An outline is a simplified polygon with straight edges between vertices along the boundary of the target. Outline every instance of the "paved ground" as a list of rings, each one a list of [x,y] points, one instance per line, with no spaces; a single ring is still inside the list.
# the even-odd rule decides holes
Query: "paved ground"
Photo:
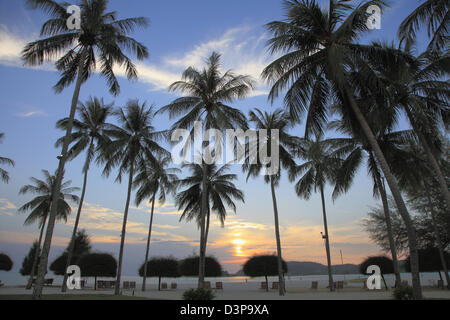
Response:
[[[276,291],[272,290],[268,292],[252,288],[249,289],[241,285],[239,289],[236,285],[234,288],[224,288],[224,290],[216,291],[216,299],[219,300],[379,300],[392,299],[392,291],[369,291],[358,288],[349,288],[331,293],[323,289],[316,290],[288,288],[287,293],[284,297],[280,297]],[[158,291],[154,288],[151,288],[144,292],[139,289],[135,291],[123,291],[124,295],[156,299],[181,300],[184,289]],[[441,290],[430,288],[425,288],[423,292],[425,298],[434,299],[450,299],[450,290]],[[23,287],[2,287],[0,290],[0,295],[18,295],[31,294],[32,290],[27,290]],[[74,294],[78,295],[87,294],[91,295],[94,294],[113,294],[113,290],[101,290],[95,291],[91,289],[77,290],[69,291],[65,294]],[[46,287],[43,294],[60,294],[60,287]]]

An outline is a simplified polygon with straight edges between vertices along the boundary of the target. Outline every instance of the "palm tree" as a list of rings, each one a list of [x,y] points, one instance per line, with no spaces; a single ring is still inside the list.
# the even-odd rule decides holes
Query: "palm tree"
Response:
[[[299,121],[302,113],[309,108],[309,115],[312,131],[320,129],[327,120],[327,111],[330,106],[330,100],[339,100],[347,113],[352,115],[360,126],[370,144],[383,172],[407,228],[411,252],[414,298],[421,298],[421,291],[418,264],[417,244],[415,232],[398,184],[370,127],[355,98],[355,91],[348,77],[354,61],[381,62],[391,59],[401,63],[412,63],[411,59],[398,50],[391,50],[377,46],[360,44],[355,41],[368,29],[366,23],[369,17],[367,11],[369,6],[376,5],[383,9],[385,3],[380,0],[367,1],[355,8],[346,0],[330,0],[328,9],[322,9],[316,0],[284,1],[287,17],[286,21],[275,21],[268,24],[269,31],[273,33],[273,38],[269,40],[269,46],[272,53],[280,52],[284,54],[264,69],[262,76],[273,85],[269,97],[273,101],[285,88],[287,90],[284,100],[294,120]],[[375,85],[380,91],[384,90],[374,78],[368,85]],[[364,72],[370,76],[370,69],[367,62]],[[313,110],[308,105],[308,101],[312,102]]]
[[[22,57],[26,65],[39,65],[57,58],[56,65],[57,70],[61,72],[61,78],[54,87],[56,92],[60,92],[75,81],[75,87],[71,103],[70,113],[58,166],[54,198],[52,203],[56,203],[62,179],[65,164],[67,160],[71,133],[81,86],[98,67],[102,76],[106,79],[111,93],[115,95],[119,93],[120,87],[113,71],[115,65],[122,66],[128,79],[137,79],[137,70],[131,59],[124,54],[124,50],[130,51],[137,59],[142,60],[148,57],[148,51],[146,47],[128,35],[138,27],[147,26],[148,22],[146,18],[130,18],[117,20],[116,12],[106,12],[108,0],[79,0],[78,5],[80,9],[81,29],[70,30],[66,24],[70,15],[66,10],[67,3],[59,3],[53,0],[27,0],[27,4],[33,9],[40,9],[50,15],[50,19],[44,23],[41,29],[41,39],[28,43],[22,52]],[[33,299],[41,299],[44,279],[46,270],[56,214],[56,206],[50,212],[47,230],[42,252],[42,258],[39,263],[39,269],[37,283],[33,293]]]
[[[83,169],[84,177],[82,190],[74,225],[70,244],[67,256],[66,271],[72,260],[75,241],[77,232],[86,190],[88,173],[90,165],[102,145],[106,145],[108,138],[105,129],[106,120],[112,111],[112,104],[105,105],[102,99],[93,97],[84,104],[79,102],[78,109],[80,120],[74,119],[73,124],[75,131],[71,135],[71,142],[74,144],[69,151],[69,155],[70,159],[74,159],[82,152],[86,149],[86,157]],[[70,119],[66,118],[58,121],[57,127],[61,129],[66,129]],[[68,274],[65,272],[62,288],[62,292],[66,291],[66,285]],[[59,146],[64,142],[64,136],[57,141],[56,145]]]
[[[410,161],[415,168],[413,171],[407,170],[403,167],[400,173],[403,178],[402,188],[407,192],[410,202],[413,203],[425,195],[425,205],[429,212],[431,220],[431,224],[434,235],[436,246],[438,250],[442,267],[447,283],[447,288],[450,289],[450,277],[448,272],[448,268],[445,257],[445,250],[440,232],[439,231],[435,206],[432,200],[432,194],[436,190],[432,188],[436,185],[436,180],[429,162],[425,161],[425,149],[411,143],[404,148],[411,154],[414,154]],[[448,168],[449,164],[444,158],[441,158],[442,164]],[[416,205],[412,207],[418,209]],[[442,200],[442,197],[437,198]]]
[[[0,169],[0,179],[5,182],[8,183],[9,181],[9,175],[7,171],[1,168]],[[8,158],[4,157],[0,157],[0,164],[5,164],[13,166],[15,165],[14,161]],[[0,133],[0,143],[2,142],[4,135],[4,133]]]
[[[220,54],[213,52],[206,62],[206,67],[200,71],[192,67],[187,68],[182,75],[182,80],[174,83],[169,87],[169,91],[179,91],[189,95],[177,99],[168,105],[160,109],[158,112],[168,112],[171,119],[178,116],[183,116],[172,126],[172,130],[179,129],[194,130],[194,123],[197,121],[202,121],[204,131],[212,128],[222,130],[236,128],[246,128],[246,121],[245,117],[240,110],[230,107],[224,103],[231,103],[238,99],[242,99],[246,97],[254,87],[255,83],[249,76],[243,75],[236,75],[229,70],[222,74],[220,68]],[[205,230],[205,219],[207,212],[207,200],[205,192],[202,199],[200,255],[198,288],[203,288],[205,269],[206,244],[204,240]],[[206,188],[206,180],[207,174],[205,170],[204,174],[203,188]],[[202,167],[206,170],[207,166]]]
[[[416,32],[420,29],[421,25],[426,25],[429,37],[431,37],[431,41],[428,47],[428,50],[433,51],[444,49],[448,49],[448,43],[450,23],[450,3],[446,0],[427,0],[414,10],[401,24],[398,31],[398,35],[401,40],[410,42],[415,40],[416,36]]]
[[[263,174],[265,182],[270,184],[274,213],[277,253],[279,284],[279,295],[283,296],[285,292],[284,280],[282,264],[282,251],[279,227],[279,216],[275,189],[278,185],[281,177],[280,163],[286,169],[292,170],[296,165],[290,150],[299,143],[299,139],[290,135],[287,131],[292,124],[287,113],[284,113],[281,109],[277,109],[272,113],[263,112],[256,108],[249,113],[249,120],[255,124],[257,130],[270,130],[272,137],[267,136],[265,141],[258,140],[257,145],[258,153],[263,148],[267,148],[268,152],[273,155],[272,144],[273,134],[274,130],[278,130],[279,139],[278,140],[279,148],[278,171],[269,173],[266,170],[268,165],[265,165],[260,162],[253,162],[250,153],[246,156],[243,167],[243,172],[248,172],[247,177],[247,182],[250,177],[256,177]]]
[[[138,100],[129,100],[125,108],[119,108],[115,113],[120,126],[109,124],[106,125],[106,129],[109,135],[113,140],[109,142],[101,156],[100,161],[105,163],[103,174],[108,177],[113,167],[119,166],[119,170],[116,181],[121,182],[123,173],[128,172],[128,188],[123,221],[116,283],[115,288],[115,295],[120,294],[120,285],[126,230],[126,226],[135,170],[139,168],[139,164],[145,162],[157,166],[157,156],[169,154],[169,153],[156,142],[164,137],[164,133],[155,131],[152,122],[154,118],[154,114],[153,107],[147,108],[145,102],[140,104]]]
[[[42,170],[44,177],[44,181],[33,177],[30,178],[33,184],[23,186],[20,190],[20,194],[33,194],[37,195],[36,197],[19,208],[19,212],[24,212],[31,211],[24,223],[24,225],[30,225],[39,220],[40,235],[39,236],[37,251],[34,257],[33,266],[31,270],[29,281],[27,285],[27,289],[30,289],[34,278],[37,262],[39,258],[41,243],[45,226],[50,210],[53,199],[52,191],[56,182],[56,175],[52,175],[46,170]],[[66,181],[61,184],[61,188],[58,200],[58,208],[56,220],[62,220],[66,222],[68,217],[71,212],[71,208],[67,200],[78,202],[79,197],[71,193],[80,189],[79,188],[69,187],[72,181]]]
[[[207,190],[206,195],[208,205],[205,223],[205,230],[204,239],[206,247],[209,232],[211,210],[214,214],[215,212],[223,227],[227,216],[227,207],[231,208],[236,213],[236,206],[234,202],[237,200],[244,202],[244,193],[236,187],[232,181],[237,179],[237,175],[227,173],[231,167],[227,165],[220,167],[214,164],[209,165],[204,163],[202,165],[196,164],[188,164],[183,166],[189,168],[191,175],[185,178],[177,181],[177,186],[188,188],[176,194],[175,201],[180,211],[183,210],[180,221],[184,220],[189,221],[195,219],[200,229],[202,225],[202,199],[203,194],[202,190]],[[204,172],[206,172],[206,189],[203,188]]]
[[[291,173],[291,180],[301,176],[295,186],[295,190],[298,196],[308,200],[311,196],[312,192],[320,192],[321,198],[324,229],[322,236],[325,242],[328,269],[329,285],[330,292],[334,290],[334,285],[331,267],[330,238],[329,236],[325,202],[324,189],[327,182],[333,183],[336,179],[336,173],[342,164],[341,156],[347,152],[346,146],[342,147],[337,139],[332,139],[322,140],[322,136],[318,135],[315,140],[303,139],[302,138],[294,153],[300,158],[306,161],[294,169]]]
[[[138,207],[144,200],[151,198],[151,210],[148,235],[146,249],[145,258],[143,268],[143,278],[142,291],[145,291],[146,287],[147,268],[149,251],[152,229],[154,212],[155,200],[158,193],[159,193],[159,203],[164,204],[166,199],[166,195],[170,193],[175,193],[176,188],[177,174],[181,170],[174,168],[168,168],[172,157],[157,157],[157,162],[154,166],[145,162],[140,163],[139,171],[134,180],[134,187],[139,187],[136,193],[136,197],[135,202]]]
[[[450,208],[450,192],[446,181],[437,159],[443,151],[441,150],[442,142],[439,138],[440,127],[442,123],[448,125],[449,106],[450,98],[450,83],[441,79],[449,72],[448,63],[448,56],[442,56],[426,52],[417,57],[417,67],[413,67],[395,63],[395,61],[387,61],[383,66],[379,65],[375,68],[380,74],[381,78],[386,79],[386,81],[396,104],[405,111],[407,118],[418,138],[421,145],[425,151],[429,163],[433,173],[440,186],[441,192],[449,208]]]
[[[372,150],[366,139],[360,131],[352,131],[352,128],[346,126],[343,121],[337,121],[330,123],[329,128],[333,128],[345,134],[353,136],[353,138],[345,138],[335,139],[340,144],[348,147],[348,155],[341,165],[336,174],[336,182],[333,194],[333,199],[335,199],[341,194],[348,191],[359,168],[366,159],[368,171],[373,181],[373,196],[377,199],[381,197],[385,220],[387,233],[391,252],[396,280],[395,286],[401,283],[400,269],[398,263],[398,256],[393,234],[388,199],[383,177],[379,166]],[[415,141],[414,131],[410,130],[391,132],[385,132],[378,130],[377,135],[377,139],[381,148],[390,161],[393,170],[398,176],[406,166],[405,164],[410,162],[412,154],[404,150],[404,144],[410,141]],[[370,119],[378,119],[374,117]]]

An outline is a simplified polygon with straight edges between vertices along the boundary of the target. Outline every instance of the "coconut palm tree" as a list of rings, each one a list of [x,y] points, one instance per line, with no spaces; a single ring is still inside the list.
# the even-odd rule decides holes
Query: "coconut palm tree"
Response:
[[[450,3],[446,0],[427,0],[416,8],[401,24],[398,31],[398,35],[401,40],[410,42],[415,40],[416,36],[416,33],[423,25],[427,27],[428,35],[431,39],[428,50],[433,51],[444,49],[448,49],[449,34],[450,28]]]
[[[442,152],[442,141],[439,140],[441,123],[448,126],[448,118],[450,111],[449,105],[450,101],[450,85],[448,81],[443,80],[443,76],[450,71],[448,65],[449,56],[429,53],[425,52],[417,57],[417,67],[406,66],[392,61],[387,61],[382,65],[375,66],[376,71],[379,72],[381,78],[385,80],[395,103],[406,113],[407,118],[418,138],[421,145],[425,151],[429,163],[436,180],[439,182],[442,195],[450,209],[450,192],[441,169],[437,160]]]
[[[108,144],[104,149],[99,160],[105,164],[103,174],[108,176],[113,168],[118,166],[119,170],[116,181],[121,183],[123,174],[128,172],[128,182],[127,197],[125,206],[121,237],[118,268],[115,289],[115,295],[120,294],[120,285],[126,230],[127,219],[135,170],[139,168],[139,164],[145,161],[152,165],[157,165],[157,156],[168,155],[168,152],[158,144],[158,140],[164,138],[164,132],[156,132],[152,124],[154,117],[153,106],[147,108],[145,102],[140,104],[138,100],[129,100],[124,108],[119,108],[115,113],[120,126],[109,124],[105,126],[108,133],[112,140]]]
[[[184,129],[194,131],[194,122],[201,121],[203,126],[202,130],[214,129],[223,130],[237,128],[246,128],[246,121],[245,117],[240,110],[233,108],[227,104],[246,97],[254,87],[255,83],[253,79],[246,75],[235,75],[231,70],[221,73],[220,54],[213,52],[206,62],[206,66],[201,70],[191,67],[187,68],[182,75],[182,80],[174,83],[169,87],[169,91],[180,91],[188,95],[177,99],[168,105],[160,109],[158,112],[168,112],[171,119],[180,116],[182,117],[172,126],[172,130],[179,129]],[[203,288],[205,269],[205,254],[206,244],[204,240],[205,230],[205,219],[207,212],[207,201],[206,194],[203,194],[200,250],[199,277],[198,287]],[[207,174],[205,170],[204,174],[203,188],[206,188],[206,180]],[[202,167],[206,170],[207,166]],[[201,163],[204,160],[202,156]]]
[[[252,158],[250,151],[245,159],[243,166],[243,171],[247,173],[247,182],[250,177],[256,177],[263,175],[266,183],[270,184],[274,214],[278,264],[279,288],[280,297],[285,294],[285,290],[282,263],[282,250],[279,227],[279,219],[278,208],[275,189],[279,184],[281,177],[281,172],[280,163],[283,168],[291,170],[296,166],[291,150],[295,146],[299,143],[299,139],[291,135],[287,132],[292,124],[287,113],[285,113],[280,109],[276,109],[273,113],[263,112],[256,108],[249,113],[249,119],[255,126],[257,130],[267,130],[271,132],[271,136],[267,135],[265,141],[259,138],[256,147],[258,154],[263,148],[267,148],[268,152],[273,156],[272,151],[274,135],[273,137],[274,130],[278,130],[279,159],[276,160],[278,164],[263,164],[261,160],[254,162]],[[278,165],[276,172],[268,172],[266,167]],[[251,147],[247,149],[251,151]]]
[[[352,131],[351,127],[345,127],[343,120],[330,123],[329,127],[348,135],[353,136],[353,138],[345,138],[335,139],[343,146],[347,144],[349,149],[348,154],[342,163],[336,174],[335,187],[333,193],[333,200],[343,193],[348,191],[352,183],[356,173],[365,160],[368,172],[373,181],[373,196],[377,199],[381,197],[389,243],[391,252],[396,280],[395,286],[401,283],[401,279],[398,261],[398,257],[392,228],[388,198],[381,170],[376,160],[376,158],[370,146],[362,133],[357,131]],[[416,141],[415,136],[412,130],[399,131],[393,132],[381,132],[378,129],[377,136],[378,143],[390,162],[393,170],[398,176],[410,161],[412,154],[404,150],[404,144],[410,141]]]
[[[106,120],[111,113],[113,104],[106,105],[103,100],[95,97],[83,103],[79,103],[78,110],[80,120],[74,118],[73,125],[75,131],[71,135],[71,141],[74,145],[69,149],[69,159],[75,159],[81,152],[86,151],[86,157],[83,168],[84,178],[80,201],[78,207],[77,213],[74,224],[71,241],[67,256],[66,271],[72,260],[74,246],[83,204],[87,185],[88,172],[91,164],[97,153],[101,150],[101,146],[107,145],[108,137],[105,128]],[[57,127],[61,129],[66,129],[70,118],[65,118],[57,121]],[[65,272],[62,288],[62,292],[66,291],[66,285],[68,274]],[[56,146],[60,146],[64,141],[64,136],[57,141]]]
[[[81,86],[98,67],[102,76],[106,79],[110,92],[115,95],[119,93],[120,86],[113,70],[115,65],[123,68],[128,79],[137,79],[137,69],[129,57],[124,54],[125,50],[131,52],[137,59],[142,60],[148,57],[148,51],[146,47],[128,35],[138,27],[147,26],[148,22],[146,18],[135,18],[117,19],[117,12],[107,12],[108,0],[81,0],[77,1],[80,11],[80,29],[69,30],[67,22],[70,16],[66,9],[67,3],[59,3],[53,0],[27,0],[27,5],[33,9],[40,9],[49,15],[50,19],[45,22],[41,29],[41,39],[28,43],[22,51],[22,57],[26,65],[40,65],[47,61],[57,60],[55,66],[61,73],[61,78],[54,87],[56,92],[60,92],[75,81],[75,87],[71,103],[65,138],[63,143],[57,172],[54,199],[51,203],[56,203],[62,179],[65,164],[68,158],[67,152],[70,142],[70,138]],[[48,225],[40,262],[37,283],[33,295],[33,299],[41,299],[44,279],[46,270],[56,214],[56,206],[50,210]]]
[[[0,179],[5,182],[8,183],[9,181],[9,175],[7,171],[1,168],[0,169]],[[0,164],[5,164],[13,166],[15,165],[14,161],[8,158],[4,157],[0,157]],[[4,133],[0,133],[0,143],[2,142],[4,135]]]
[[[313,102],[314,109],[309,111],[312,126],[310,130],[320,128],[326,121],[331,99],[341,101],[347,114],[352,114],[362,129],[371,146],[383,172],[407,228],[411,252],[414,298],[421,298],[421,291],[418,264],[417,244],[415,232],[398,184],[370,127],[356,100],[354,87],[348,77],[355,60],[380,62],[392,59],[400,63],[413,63],[409,57],[398,50],[391,50],[377,46],[357,43],[357,38],[368,31],[367,22],[369,17],[368,6],[376,5],[383,9],[385,3],[380,0],[366,1],[356,7],[344,0],[330,0],[328,9],[322,9],[316,0],[303,0],[299,1],[285,1],[286,20],[270,22],[267,26],[273,37],[268,44],[272,53],[284,54],[264,69],[262,76],[273,85],[269,97],[272,101],[286,89],[285,104],[294,120],[298,121],[305,110],[309,108],[308,103]],[[374,85],[381,91],[385,90],[374,78],[367,85]],[[371,75],[366,63],[364,73]]]
[[[176,194],[175,201],[180,211],[183,210],[180,220],[192,221],[195,218],[200,230],[203,222],[202,211],[203,186],[204,172],[206,172],[206,196],[208,205],[206,213],[204,241],[206,246],[209,233],[211,210],[214,214],[215,212],[223,227],[227,216],[227,207],[236,212],[235,200],[244,202],[244,193],[236,187],[232,181],[237,179],[237,175],[227,173],[231,167],[228,164],[220,167],[214,164],[209,165],[204,163],[202,165],[196,164],[187,164],[183,167],[190,169],[190,176],[177,181],[177,187],[184,187],[188,188]]]
[[[52,192],[56,182],[56,175],[52,175],[46,170],[42,170],[44,177],[44,181],[33,177],[30,178],[33,184],[23,186],[20,190],[20,194],[35,194],[37,196],[19,208],[18,211],[23,212],[31,211],[25,221],[23,225],[30,225],[38,221],[40,230],[37,251],[34,257],[33,266],[31,270],[29,281],[27,285],[27,289],[30,289],[34,278],[37,262],[39,258],[41,243],[45,226],[50,210],[53,199]],[[71,207],[67,201],[78,202],[80,198],[72,193],[79,190],[79,188],[73,187],[69,187],[72,181],[66,181],[61,184],[61,188],[58,200],[58,208],[56,220],[63,220],[65,223],[71,212]]]
[[[176,190],[176,182],[178,179],[177,174],[181,171],[176,168],[168,168],[171,161],[171,157],[163,157],[157,156],[157,162],[153,165],[146,162],[140,163],[139,170],[134,180],[133,184],[137,189],[135,202],[138,207],[145,199],[150,199],[151,205],[149,228],[146,249],[145,258],[143,266],[143,278],[142,291],[145,291],[146,287],[147,267],[149,251],[152,229],[154,212],[155,200],[158,193],[159,193],[158,201],[161,205],[165,203],[167,194],[174,194]]]
[[[429,212],[432,229],[434,234],[435,244],[439,253],[441,263],[447,283],[447,288],[450,289],[450,276],[448,272],[448,268],[445,257],[445,250],[440,232],[438,226],[435,204],[432,200],[433,185],[434,187],[437,182],[432,170],[429,162],[426,161],[426,152],[416,144],[409,143],[405,148],[410,154],[414,154],[411,163],[415,170],[407,170],[404,166],[400,169],[400,173],[403,177],[402,187],[408,195],[414,209],[418,209],[414,204],[419,199],[425,195],[425,205]],[[439,160],[442,162],[443,166],[448,168],[449,164],[442,156]],[[442,197],[437,198],[442,200]]]
[[[340,140],[336,139],[330,139],[322,140],[322,136],[318,135],[315,140],[305,139],[301,139],[299,144],[296,148],[294,154],[305,161],[305,162],[291,171],[291,180],[301,176],[295,185],[295,190],[298,196],[307,200],[311,197],[312,192],[320,192],[321,198],[324,229],[322,236],[325,242],[328,269],[329,285],[330,292],[334,290],[334,285],[331,267],[330,238],[329,236],[325,200],[324,189],[327,182],[334,183],[336,179],[336,173],[341,166],[343,161],[341,157],[347,153],[347,146],[340,146]]]

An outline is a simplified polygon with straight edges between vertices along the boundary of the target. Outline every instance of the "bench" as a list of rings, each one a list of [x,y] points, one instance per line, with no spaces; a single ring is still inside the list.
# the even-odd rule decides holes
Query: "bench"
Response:
[[[50,279],[45,279],[44,281],[44,285],[47,286],[51,286],[53,284],[53,280],[55,279],[52,278],[48,278]]]

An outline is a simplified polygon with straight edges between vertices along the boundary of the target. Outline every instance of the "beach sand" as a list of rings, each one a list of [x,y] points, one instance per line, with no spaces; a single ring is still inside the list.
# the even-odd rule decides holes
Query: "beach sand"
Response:
[[[345,288],[334,292],[330,292],[324,287],[320,287],[316,290],[304,288],[303,286],[296,286],[295,282],[288,282],[286,286],[287,292],[285,296],[280,297],[277,290],[271,290],[268,292],[260,289],[260,284],[255,282],[249,282],[247,283],[223,283],[223,290],[214,290],[216,296],[216,300],[380,300],[393,299],[392,294],[392,289],[387,291],[383,289],[371,291],[362,288],[362,283],[347,283]],[[122,295],[154,299],[171,300],[181,300],[183,292],[188,289],[194,287],[191,285],[179,285],[177,290],[166,290],[158,291],[156,285],[147,285],[147,289],[144,293],[139,286],[134,291],[130,290],[123,290]],[[450,299],[450,291],[436,288],[424,288],[423,292],[424,298],[431,299]],[[32,290],[27,290],[22,286],[6,286],[0,288],[0,295],[31,295]],[[113,290],[103,289],[94,291],[93,288],[86,288],[82,290],[69,290],[64,294],[89,295],[104,295],[113,294]],[[45,295],[61,294],[59,285],[52,287],[45,287],[43,293]]]

